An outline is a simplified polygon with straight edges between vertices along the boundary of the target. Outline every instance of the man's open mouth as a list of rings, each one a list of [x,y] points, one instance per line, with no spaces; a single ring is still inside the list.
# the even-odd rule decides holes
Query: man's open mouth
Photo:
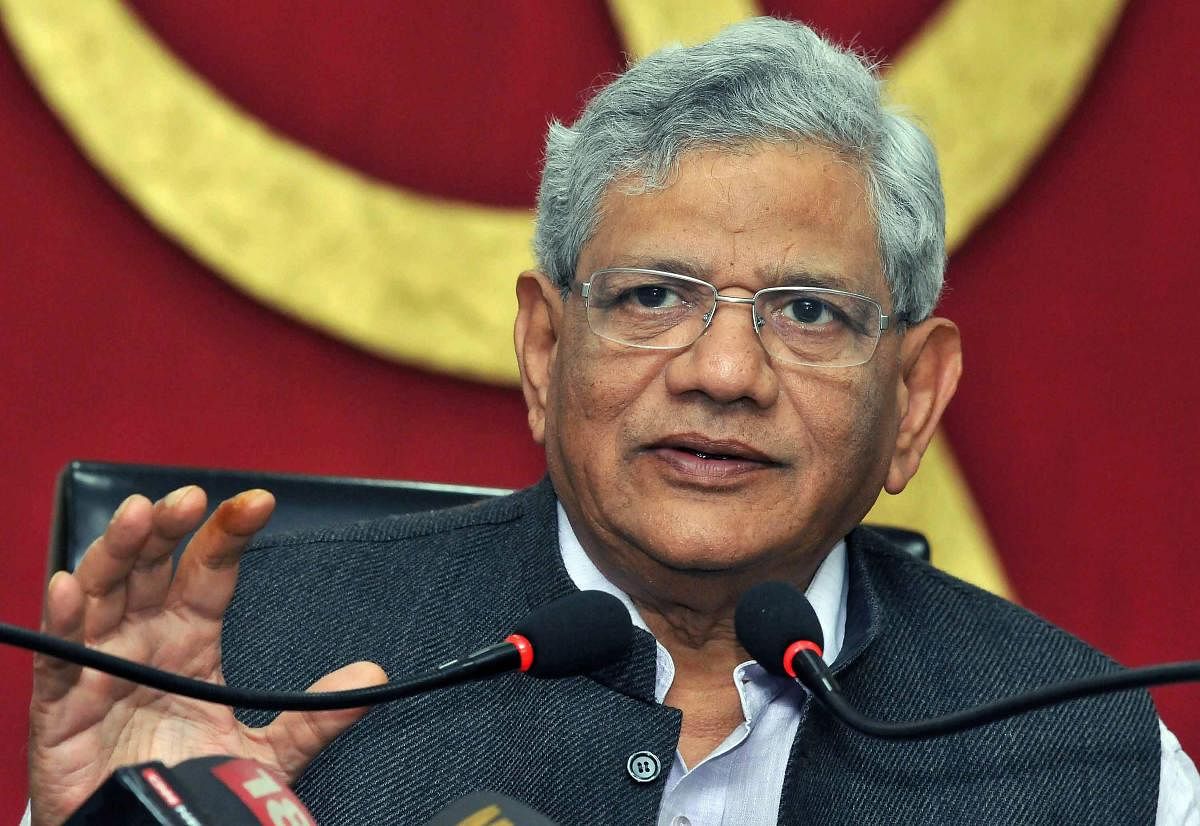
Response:
[[[735,440],[715,439],[694,434],[682,434],[660,440],[651,445],[651,449],[685,454],[704,461],[731,462],[765,465],[779,464],[767,455],[756,449]]]

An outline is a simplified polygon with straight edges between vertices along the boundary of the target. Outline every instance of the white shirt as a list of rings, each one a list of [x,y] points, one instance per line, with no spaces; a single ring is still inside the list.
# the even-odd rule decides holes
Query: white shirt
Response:
[[[792,680],[772,676],[752,661],[739,664],[731,674],[742,704],[744,720],[708,757],[689,769],[676,751],[660,807],[658,826],[775,826],[787,763],[807,690]],[[1161,747],[1160,782],[1156,823],[1160,826],[1200,826],[1200,774],[1173,734],[1159,720]],[[840,542],[819,566],[806,593],[818,617],[826,642],[823,659],[832,665],[844,642],[848,588],[846,543]],[[648,629],[630,598],[603,576],[583,550],[560,504],[558,508],[559,549],[568,575],[580,590],[601,590],[620,598],[638,627]],[[676,670],[668,651],[658,643],[655,697],[661,704],[673,682]]]

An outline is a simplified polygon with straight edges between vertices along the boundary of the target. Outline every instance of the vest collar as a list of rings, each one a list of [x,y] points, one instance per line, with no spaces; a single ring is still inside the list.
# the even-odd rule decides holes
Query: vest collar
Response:
[[[851,532],[847,539],[848,562],[847,567],[848,584],[845,633],[842,649],[831,668],[832,673],[838,673],[849,667],[878,637],[881,626],[882,604],[866,562],[866,555],[887,542],[869,529],[860,526]]]
[[[522,535],[522,571],[529,611],[577,590],[564,567],[558,548],[556,507],[558,502],[548,476],[535,486],[521,493],[525,513],[520,531]],[[655,703],[656,659],[656,644],[652,635],[642,629],[633,628],[634,640],[626,656],[618,662],[590,674],[590,678],[615,691],[649,703]]]

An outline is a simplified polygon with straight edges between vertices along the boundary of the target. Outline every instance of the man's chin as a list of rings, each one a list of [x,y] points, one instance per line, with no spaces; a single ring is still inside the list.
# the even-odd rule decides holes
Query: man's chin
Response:
[[[762,566],[775,556],[767,545],[747,543],[741,536],[735,540],[718,532],[695,531],[685,535],[674,534],[669,536],[653,533],[638,542],[644,553],[665,569],[675,573],[692,575],[704,578],[710,577],[735,576]]]
[[[752,566],[742,561],[735,562],[726,560],[704,558],[679,560],[671,558],[661,558],[657,560],[665,568],[674,573],[694,576],[701,579],[710,578],[714,579],[727,578],[752,568]]]

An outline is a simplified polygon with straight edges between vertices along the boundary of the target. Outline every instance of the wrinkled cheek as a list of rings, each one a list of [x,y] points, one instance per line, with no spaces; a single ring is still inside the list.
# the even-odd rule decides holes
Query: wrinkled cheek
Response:
[[[590,369],[568,367],[553,382],[555,396],[551,404],[554,435],[561,451],[568,461],[594,461],[599,445],[610,438],[610,423],[618,417],[624,401],[618,394],[619,386]]]
[[[610,381],[597,381],[582,389],[578,406],[583,410],[588,421],[597,426],[610,426],[619,422],[635,404],[636,396],[628,392],[628,387],[622,383]]]
[[[815,450],[830,453],[829,461],[815,463],[827,473],[848,473],[857,468],[873,468],[880,462],[884,444],[894,440],[894,434],[888,435],[890,417],[886,415],[883,403],[892,400],[892,394],[884,394],[875,373],[852,368],[823,373],[812,380],[795,385],[791,395],[808,432],[808,437]]]
[[[661,369],[662,355],[651,351],[637,351],[597,339],[588,347],[582,348],[573,362],[575,369],[568,368],[560,378],[565,389],[565,401],[571,410],[590,422],[597,424],[615,422],[627,415],[645,401],[645,395],[655,376]]]
[[[849,454],[847,461],[861,468],[865,480],[869,480],[872,486],[877,480],[880,486],[894,450],[896,436],[897,418],[895,414],[895,394],[885,389],[878,383],[872,383],[864,388],[850,418],[847,432],[843,435]]]

